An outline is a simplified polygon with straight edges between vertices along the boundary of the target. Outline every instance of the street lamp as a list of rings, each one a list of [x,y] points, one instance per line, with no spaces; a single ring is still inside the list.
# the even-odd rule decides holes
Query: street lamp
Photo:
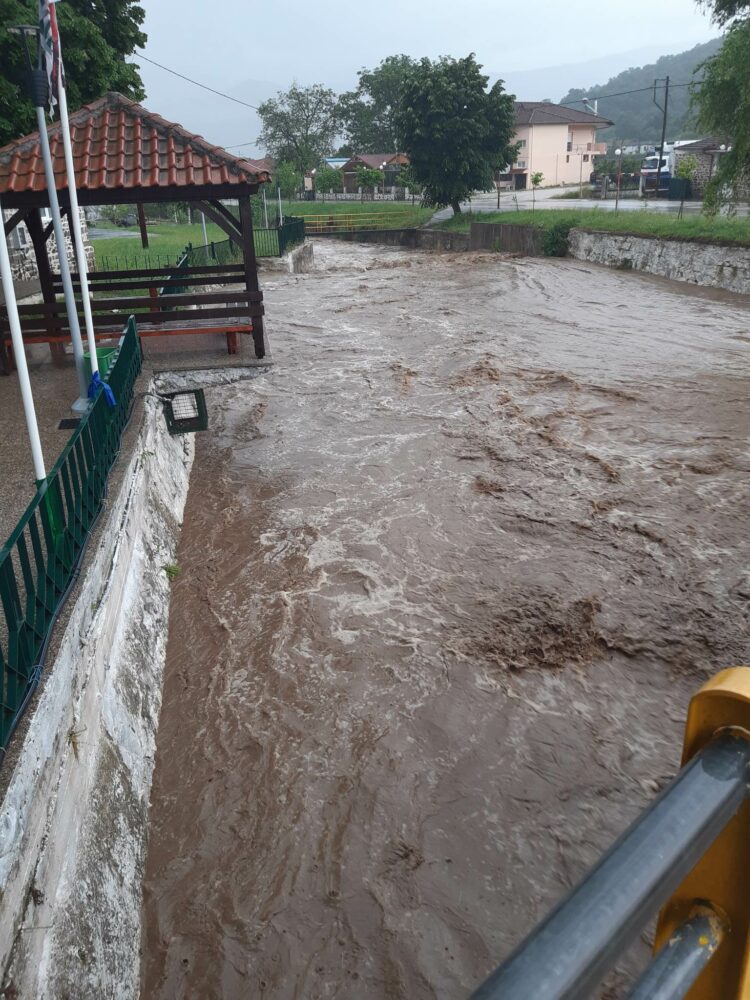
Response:
[[[621,171],[622,163],[622,148],[617,148],[614,153],[618,158],[617,178],[616,185],[616,197],[615,212],[618,212],[619,201],[622,170]]]

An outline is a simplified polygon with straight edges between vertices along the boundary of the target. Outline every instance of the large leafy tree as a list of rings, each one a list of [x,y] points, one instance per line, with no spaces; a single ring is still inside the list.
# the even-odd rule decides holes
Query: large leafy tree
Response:
[[[72,110],[113,90],[137,100],[143,99],[145,92],[137,66],[124,60],[147,41],[141,27],[145,16],[143,8],[132,0],[66,0],[56,5],[65,65],[68,102]],[[23,23],[37,23],[38,0],[0,0],[0,145],[36,129],[34,110],[24,91],[24,63],[20,40],[6,31],[8,26]]]
[[[707,133],[727,139],[728,150],[720,156],[718,169],[707,186],[704,195],[705,208],[709,213],[717,211],[721,204],[726,202],[735,203],[750,184],[750,16],[735,22],[730,26],[721,50],[703,65],[704,81],[694,87],[693,95],[699,127]]]
[[[318,84],[303,88],[294,83],[287,91],[278,93],[276,97],[261,103],[258,113],[262,123],[262,129],[259,141],[274,159],[291,162],[300,173],[313,169],[333,150],[338,131],[337,100],[333,91]]]
[[[707,186],[704,197],[705,208],[709,213],[716,212],[723,203],[735,203],[750,184],[750,0],[700,0],[700,6],[710,9],[715,22],[729,26],[724,42],[718,53],[702,64],[703,80],[691,88],[692,105],[696,111],[696,122],[700,128],[714,135],[728,138],[728,149],[720,158],[718,170]]]
[[[409,71],[404,82],[400,104],[395,116],[401,149],[409,156],[412,173],[423,188],[425,204],[440,207],[451,205],[455,213],[460,213],[460,202],[478,190],[491,190],[495,172],[514,162],[518,148],[512,141],[515,130],[514,97],[505,93],[501,80],[488,89],[488,77],[481,73],[481,68],[472,54],[463,59],[442,58],[434,62],[424,58]]]
[[[394,119],[407,73],[414,67],[415,61],[405,54],[386,57],[374,70],[363,69],[358,72],[358,88],[341,95],[339,102],[339,116],[350,147],[357,153],[372,153],[397,152],[398,137]]]
[[[750,4],[745,0],[703,0],[699,5],[710,9],[714,20],[720,24],[726,24],[734,18],[746,16],[750,10]]]

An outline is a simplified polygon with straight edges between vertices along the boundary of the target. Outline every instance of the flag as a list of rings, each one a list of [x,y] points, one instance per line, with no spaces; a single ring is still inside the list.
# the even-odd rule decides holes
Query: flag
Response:
[[[61,54],[59,33],[54,5],[58,0],[39,0],[39,18],[40,38],[42,53],[49,83],[50,95],[50,115],[57,102],[58,85],[65,86],[64,72]]]

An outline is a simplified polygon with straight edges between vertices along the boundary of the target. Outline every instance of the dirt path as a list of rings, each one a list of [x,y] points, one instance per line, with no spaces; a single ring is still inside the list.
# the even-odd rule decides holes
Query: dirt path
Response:
[[[326,270],[265,283],[276,366],[251,382],[211,392],[211,431],[200,438],[180,549],[156,769],[144,915],[144,998],[460,998],[467,995],[639,811],[677,765],[686,700],[710,672],[750,658],[748,635],[749,311],[740,299],[568,262],[427,255],[345,246],[316,248]],[[644,944],[609,982],[613,997],[646,953]]]

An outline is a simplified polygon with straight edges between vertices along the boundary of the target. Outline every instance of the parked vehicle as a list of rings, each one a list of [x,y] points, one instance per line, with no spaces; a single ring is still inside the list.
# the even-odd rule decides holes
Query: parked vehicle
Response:
[[[640,174],[641,178],[640,185],[641,194],[655,193],[658,179],[659,193],[666,195],[669,188],[669,183],[674,171],[674,150],[666,151],[661,159],[661,170],[659,174],[659,153],[647,157],[642,161]]]

